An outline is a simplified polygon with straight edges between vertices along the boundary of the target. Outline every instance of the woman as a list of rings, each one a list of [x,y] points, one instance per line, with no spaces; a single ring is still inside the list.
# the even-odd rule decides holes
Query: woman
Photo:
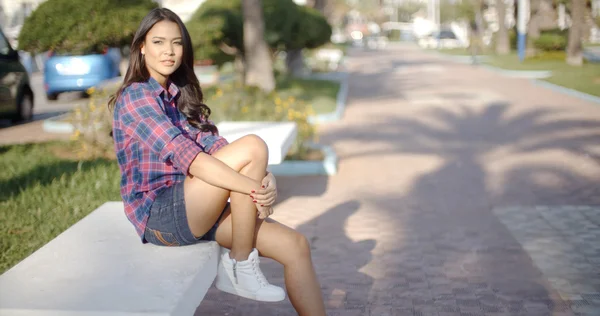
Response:
[[[284,265],[286,287],[291,302],[300,315],[325,315],[321,292],[312,263],[309,244],[303,235],[267,217],[273,213],[272,206],[276,198],[276,181],[272,174],[266,172],[268,152],[264,141],[255,135],[246,136],[229,144],[218,133],[216,128],[208,119],[211,110],[203,103],[203,95],[193,69],[193,53],[189,34],[179,17],[169,9],[153,9],[142,21],[133,39],[129,66],[122,86],[108,104],[114,112],[113,134],[121,176],[121,192],[127,216],[136,229],[143,243],[170,246],[183,246],[214,239],[223,247],[215,286],[223,291],[259,301],[280,301],[286,297],[282,288],[269,284],[259,268],[259,255],[271,258]]]

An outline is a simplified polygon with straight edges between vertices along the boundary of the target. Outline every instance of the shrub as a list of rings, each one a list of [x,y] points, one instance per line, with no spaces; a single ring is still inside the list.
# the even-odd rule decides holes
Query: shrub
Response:
[[[217,65],[221,65],[234,59],[234,55],[225,53],[219,45],[224,44],[236,48],[243,42],[243,19],[239,0],[228,1],[206,0],[192,16],[190,20],[186,25],[190,34],[194,51],[194,56],[196,60],[210,59]]]
[[[566,52],[564,51],[544,51],[540,52],[534,56],[528,58],[528,60],[541,61],[564,61],[566,57]]]
[[[120,47],[124,45],[129,45],[140,22],[145,15],[157,5],[153,0],[49,0],[40,4],[38,8],[26,19],[19,36],[19,49],[34,52],[42,52],[50,50],[60,53],[95,53],[100,52],[106,47]]]
[[[297,22],[293,25],[292,30],[293,36],[289,37],[285,47],[287,49],[298,49],[307,48],[311,49],[319,47],[329,42],[332,34],[332,27],[318,10],[304,6],[297,6],[299,18]]]
[[[244,87],[241,83],[233,82],[232,83],[222,84],[217,88],[205,89],[206,101],[212,111],[210,119],[216,123],[223,121],[291,121],[296,122],[298,127],[298,136],[289,154],[300,157],[309,150],[304,144],[308,141],[316,141],[315,127],[308,122],[308,117],[315,114],[312,106],[292,97],[283,98],[276,91],[266,94],[256,87]],[[88,91],[90,98],[87,103],[78,106],[70,113],[68,121],[75,127],[71,139],[74,143],[77,156],[81,159],[88,159],[101,157],[108,158],[114,158],[114,147],[112,138],[110,134],[112,127],[112,112],[107,109],[108,97],[116,92],[120,83],[113,83],[98,89],[93,88]]]
[[[565,51],[567,44],[567,37],[560,34],[553,33],[547,32],[549,33],[542,33],[539,38],[534,40],[534,46],[538,49],[542,51]]]
[[[206,0],[192,16],[187,25],[191,35],[196,60],[211,59],[218,65],[222,65],[235,57],[229,48],[234,48],[236,52],[243,54],[244,49],[243,36],[243,18],[240,0],[221,1],[217,0]],[[314,9],[297,5],[291,0],[262,0],[265,25],[265,40],[272,51],[308,48],[315,48],[328,42],[332,33],[331,27],[321,13]]]
[[[211,108],[212,112],[211,119],[216,122],[223,121],[289,121],[297,123],[298,131],[298,135],[295,143],[290,150],[290,155],[303,156],[301,155],[309,149],[304,145],[310,141],[316,141],[315,127],[308,122],[308,117],[315,114],[312,106],[292,97],[284,98],[275,91],[267,94],[254,87],[246,87],[241,84],[236,82],[221,85],[211,93],[207,93],[208,97],[206,101],[207,105]]]
[[[75,145],[75,150],[79,159],[89,159],[101,157],[106,158],[115,158],[113,140],[111,136],[112,124],[112,113],[107,106],[109,97],[117,91],[120,85],[120,82],[106,85],[101,88],[90,88],[87,92],[90,96],[87,103],[77,106],[70,114],[68,120],[74,127],[74,131],[71,138]]]

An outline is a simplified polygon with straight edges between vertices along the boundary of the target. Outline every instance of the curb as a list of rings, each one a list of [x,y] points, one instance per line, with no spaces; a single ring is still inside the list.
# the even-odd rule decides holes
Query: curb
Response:
[[[345,110],[348,93],[348,80],[349,74],[346,72],[341,72],[339,78],[322,78],[322,80],[339,81],[340,83],[340,88],[337,94],[336,99],[336,110],[332,112],[318,115],[312,116],[308,118],[308,122],[312,124],[326,123],[333,122],[337,121],[341,119]]]
[[[481,67],[489,71],[506,76],[516,78],[539,79],[543,79],[548,78],[552,76],[552,71],[543,70],[539,71],[519,70],[508,70],[491,66],[489,65],[482,64]]]
[[[473,64],[473,57],[470,55],[456,55],[446,54],[442,52],[435,50],[429,50],[419,47],[422,50],[437,56],[443,59],[444,59],[455,62],[465,64]],[[475,58],[477,62],[481,62],[487,60],[489,56],[483,55],[476,55]]]
[[[547,88],[557,92],[561,93],[587,101],[594,103],[600,104],[600,97],[599,97],[582,92],[551,83],[546,81],[538,80],[532,80],[533,84]]]
[[[484,62],[489,59],[487,55],[477,55],[476,57],[477,63],[473,64],[473,58],[469,55],[450,55],[442,53],[443,52],[433,51],[432,53],[443,58],[447,60],[456,62],[464,64],[471,64],[480,66],[485,69],[489,71],[510,77],[517,78],[540,79],[548,78],[552,76],[552,71],[548,71],[544,70],[540,71],[516,70],[508,70],[491,66],[486,64],[482,64],[481,62]]]
[[[61,134],[70,134],[74,132],[74,128],[72,124],[65,120],[69,115],[68,113],[57,116],[49,118],[43,121],[43,129],[45,132]]]
[[[337,155],[331,146],[316,144],[309,144],[309,147],[322,150],[325,156],[324,161],[310,161],[290,160],[284,161],[277,165],[269,165],[267,169],[275,175],[278,176],[291,176],[314,175],[335,175],[337,171],[338,158]]]

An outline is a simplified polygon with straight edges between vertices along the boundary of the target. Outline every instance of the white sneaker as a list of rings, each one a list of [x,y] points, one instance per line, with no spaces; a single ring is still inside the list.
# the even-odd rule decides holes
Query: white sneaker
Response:
[[[258,301],[275,302],[281,301],[285,299],[286,295],[285,291],[280,287],[269,284],[266,278],[260,269],[259,264],[260,263],[257,249],[253,249],[246,261],[237,261],[229,257],[230,249],[221,248],[221,254],[215,286],[218,289],[225,292]]]

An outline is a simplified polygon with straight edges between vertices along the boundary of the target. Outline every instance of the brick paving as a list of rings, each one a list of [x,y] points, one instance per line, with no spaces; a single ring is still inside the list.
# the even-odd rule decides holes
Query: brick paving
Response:
[[[6,145],[52,141],[59,140],[68,140],[71,135],[70,134],[50,133],[45,131],[43,127],[43,120],[34,121],[22,124],[14,125],[5,124],[0,126],[0,145]]]
[[[408,46],[398,46],[382,52],[355,52],[349,62],[351,74],[348,107],[343,121],[320,126],[321,142],[334,146],[340,158],[339,174],[331,177],[278,177],[281,198],[274,217],[302,232],[309,238],[329,315],[453,315],[600,315],[600,106],[544,89],[524,79],[506,78],[474,66],[451,63]],[[211,289],[195,315],[295,315],[290,302],[262,303],[246,300]],[[263,270],[272,283],[283,285],[281,265],[264,259]]]

